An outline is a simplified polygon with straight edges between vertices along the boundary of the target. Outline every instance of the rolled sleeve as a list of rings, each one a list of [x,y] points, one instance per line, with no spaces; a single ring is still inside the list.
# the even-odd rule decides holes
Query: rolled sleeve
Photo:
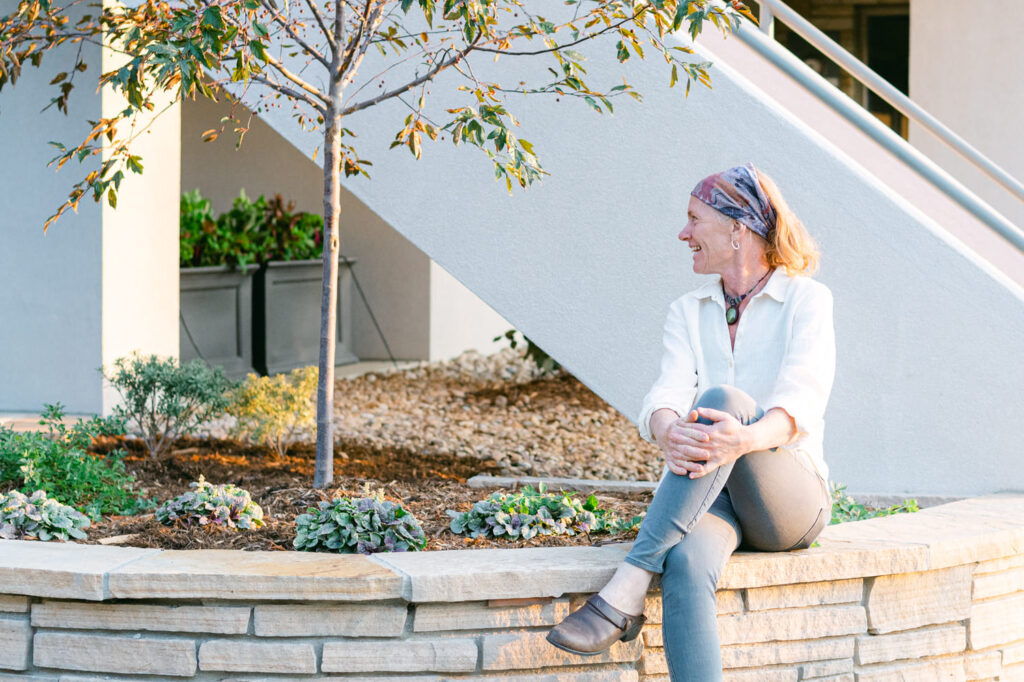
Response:
[[[835,337],[833,321],[833,300],[831,292],[820,284],[795,303],[796,307],[786,351],[770,398],[763,407],[766,411],[776,407],[784,409],[794,421],[797,431],[794,442],[812,430],[822,431],[825,410],[835,375]]]
[[[664,327],[663,340],[663,352],[660,375],[655,383],[644,398],[638,420],[639,433],[642,438],[653,443],[654,439],[650,427],[650,419],[654,412],[664,408],[671,409],[681,416],[689,410],[695,398],[697,389],[697,371],[695,355],[690,340],[685,318],[681,309],[682,301],[676,301],[670,308]]]

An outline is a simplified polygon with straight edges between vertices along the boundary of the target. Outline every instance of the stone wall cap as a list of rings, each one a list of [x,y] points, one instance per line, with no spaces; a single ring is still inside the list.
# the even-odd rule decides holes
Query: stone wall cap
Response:
[[[105,578],[109,572],[139,559],[159,553],[160,549],[151,549],[81,544],[73,542],[60,543],[25,540],[0,540],[0,593],[91,600],[99,601],[110,597]]]

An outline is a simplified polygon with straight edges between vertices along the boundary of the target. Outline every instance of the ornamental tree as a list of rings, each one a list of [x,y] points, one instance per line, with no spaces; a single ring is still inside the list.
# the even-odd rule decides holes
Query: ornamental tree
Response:
[[[159,114],[162,103],[203,96],[214,100],[229,94],[255,110],[284,103],[291,108],[296,125],[322,133],[324,245],[317,421],[316,487],[326,487],[333,479],[333,388],[341,176],[368,175],[371,162],[361,156],[347,117],[388,100],[399,99],[410,109],[391,143],[421,157],[424,140],[446,139],[483,150],[508,190],[527,187],[545,174],[533,145],[516,134],[518,122],[508,104],[510,94],[572,98],[599,113],[612,113],[615,97],[642,98],[628,83],[592,83],[585,68],[585,49],[613,49],[620,62],[653,54],[665,63],[667,85],[700,83],[710,88],[709,63],[694,60],[692,48],[668,36],[685,30],[694,40],[708,21],[723,32],[733,29],[749,11],[739,0],[564,0],[560,4],[505,0],[139,0],[90,4],[83,0],[19,0],[16,10],[0,19],[0,88],[14,86],[26,65],[37,66],[59,47],[93,42],[121,54],[120,64],[98,75],[99,84],[123,96],[124,108],[112,116],[99,118],[82,140],[54,143],[58,153],[50,165],[91,164],[43,227],[43,231],[86,197],[115,204],[125,173],[143,173],[143,163],[132,144],[145,126],[136,124]],[[548,59],[547,76],[539,81],[507,83],[478,78],[473,62],[500,59]],[[66,113],[76,74],[89,70],[79,52],[51,82],[54,90],[50,105]],[[441,98],[427,87],[445,72],[456,75],[459,85],[443,94],[448,120],[434,121],[424,111],[427,98]],[[239,115],[204,133],[211,140],[231,127],[240,145],[248,127]],[[370,54],[375,74],[359,72]]]

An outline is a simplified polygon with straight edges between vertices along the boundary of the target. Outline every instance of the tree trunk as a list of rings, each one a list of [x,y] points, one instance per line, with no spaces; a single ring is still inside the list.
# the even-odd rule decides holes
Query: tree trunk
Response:
[[[334,379],[339,241],[340,191],[339,165],[341,130],[341,116],[334,113],[340,110],[340,100],[336,109],[333,104],[327,118],[324,145],[324,237],[319,368],[317,402],[317,432],[314,488],[326,488],[333,480],[333,445]]]

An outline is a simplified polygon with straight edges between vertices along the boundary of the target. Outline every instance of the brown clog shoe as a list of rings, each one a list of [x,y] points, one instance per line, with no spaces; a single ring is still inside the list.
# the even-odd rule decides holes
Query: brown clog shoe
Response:
[[[549,643],[558,648],[574,654],[589,656],[600,654],[617,641],[632,641],[638,636],[646,619],[643,615],[631,616],[620,611],[609,604],[598,595],[592,595],[584,605],[572,613],[550,631],[546,638]]]

